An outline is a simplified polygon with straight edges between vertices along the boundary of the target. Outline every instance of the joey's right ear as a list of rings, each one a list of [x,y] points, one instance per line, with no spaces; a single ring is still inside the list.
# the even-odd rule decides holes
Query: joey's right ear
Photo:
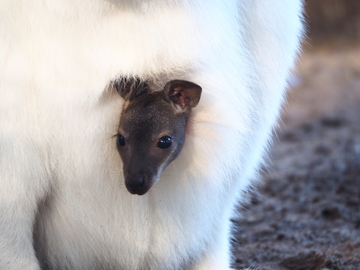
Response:
[[[139,96],[143,94],[148,93],[149,89],[147,84],[145,82],[138,78],[123,78],[119,80],[117,80],[112,82],[113,87],[114,87],[123,99],[128,100],[130,101]]]

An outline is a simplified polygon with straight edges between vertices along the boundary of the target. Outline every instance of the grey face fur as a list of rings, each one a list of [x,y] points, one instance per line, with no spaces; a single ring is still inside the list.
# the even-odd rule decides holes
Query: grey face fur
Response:
[[[179,80],[175,80],[168,82],[162,91],[158,92],[151,91],[146,83],[134,79],[113,83],[119,93],[125,100],[123,109],[121,114],[117,137],[117,148],[123,162],[123,169],[126,187],[131,194],[143,195],[150,189],[159,178],[162,172],[167,166],[171,162],[179,155],[184,143],[187,122],[191,108],[196,106],[200,100],[201,92],[201,87],[191,82]]]

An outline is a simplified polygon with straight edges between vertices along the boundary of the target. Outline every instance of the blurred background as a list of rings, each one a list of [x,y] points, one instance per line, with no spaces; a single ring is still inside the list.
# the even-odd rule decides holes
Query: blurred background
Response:
[[[360,1],[356,0],[305,0],[305,9],[308,27],[308,36],[313,45],[325,45],[331,41],[340,45],[346,46],[353,43],[360,41]]]
[[[290,81],[291,89],[289,92],[289,104],[285,109],[287,122],[293,122],[297,124],[304,121],[304,117],[314,117],[326,113],[335,112],[342,109],[359,105],[360,95],[360,0],[307,0],[305,3],[305,17],[307,25],[307,38],[304,43],[302,55],[293,76]]]
[[[283,270],[360,270],[360,0],[305,0],[305,7],[307,30],[307,37],[304,43],[303,52],[289,82],[290,87],[281,122],[276,132],[276,137],[268,159],[268,165],[264,167],[261,180],[254,190],[248,193],[249,203],[240,206],[241,219],[234,221],[233,249],[235,258],[234,269]]]

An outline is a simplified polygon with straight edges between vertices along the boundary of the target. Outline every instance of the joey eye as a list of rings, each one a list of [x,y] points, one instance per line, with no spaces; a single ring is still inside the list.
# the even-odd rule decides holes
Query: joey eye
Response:
[[[116,140],[117,146],[121,146],[121,147],[125,146],[126,142],[125,144],[125,138],[120,134],[118,134],[117,137],[117,142]]]
[[[169,136],[164,136],[160,138],[157,144],[157,147],[161,149],[165,149],[170,147],[172,144],[172,138]]]

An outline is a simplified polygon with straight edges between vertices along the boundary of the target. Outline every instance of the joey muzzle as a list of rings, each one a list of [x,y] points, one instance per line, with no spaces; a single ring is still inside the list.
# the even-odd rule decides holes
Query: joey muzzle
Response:
[[[124,171],[125,183],[125,185],[127,189],[131,194],[138,195],[143,195],[148,192],[153,185],[156,181],[156,176],[152,173],[146,173],[139,171],[135,172],[129,171]]]
[[[121,152],[121,156],[123,160],[123,170],[125,181],[125,185],[127,189],[131,194],[138,195],[143,195],[148,192],[151,188],[159,179],[159,177],[170,161],[172,160],[171,155],[164,160],[163,155],[159,156],[153,153],[149,153],[150,150],[146,151],[138,149],[142,147],[133,147],[132,151],[125,150]],[[176,152],[172,152],[175,159]]]

